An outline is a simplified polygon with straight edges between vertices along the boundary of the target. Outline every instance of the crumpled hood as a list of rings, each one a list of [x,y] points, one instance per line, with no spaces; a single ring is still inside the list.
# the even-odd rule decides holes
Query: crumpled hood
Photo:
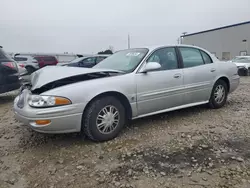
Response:
[[[250,63],[236,63],[238,62],[235,63],[237,67],[244,67],[249,68],[250,67]]]
[[[39,88],[49,83],[62,79],[74,76],[77,76],[86,74],[90,73],[109,72],[118,72],[119,74],[119,71],[107,69],[103,69],[85,68],[72,67],[62,66],[47,66],[35,72],[31,75],[31,80],[32,90]]]

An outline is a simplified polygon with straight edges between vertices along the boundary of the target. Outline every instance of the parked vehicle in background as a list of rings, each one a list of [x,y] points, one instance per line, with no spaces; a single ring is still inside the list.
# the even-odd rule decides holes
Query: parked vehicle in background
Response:
[[[0,47],[0,93],[4,93],[10,91],[15,90],[20,88],[20,83],[19,76],[18,67],[15,61],[8,55],[3,51],[2,47]]]
[[[72,54],[68,53],[9,53],[11,57],[14,57],[18,55],[23,56],[33,56],[31,57],[36,56],[52,56],[56,58],[59,64],[62,63],[67,63],[77,58],[85,56],[89,56],[86,54],[76,54],[70,53]]]
[[[15,57],[14,55],[14,60],[17,61],[20,66],[24,66],[30,74],[36,71],[36,70],[45,66],[52,65],[57,65],[58,61],[57,60],[54,56],[32,56],[16,55]]]
[[[246,76],[250,76],[250,56],[236,56],[235,58],[230,61],[230,62],[234,62],[238,68],[238,71],[239,75]]]
[[[57,65],[58,63],[57,59],[53,56],[44,56],[38,55],[40,56],[33,56],[35,60],[37,60],[39,67],[40,68],[47,66],[53,65]]]
[[[22,67],[26,67],[25,68],[29,74],[33,73],[34,72],[38,69],[40,68],[37,60],[32,56],[17,55],[13,57],[15,58],[14,59],[18,64],[19,65]]]
[[[81,67],[90,68],[96,65],[100,62],[110,56],[108,55],[98,55],[94,56],[84,57],[78,58],[68,63],[64,64],[63,65],[63,66],[76,67]]]
[[[25,65],[19,64],[17,62],[18,70],[20,76],[27,73],[27,71],[25,67],[23,66]]]
[[[91,139],[95,141],[104,141],[112,139],[117,136],[124,126],[127,120],[134,119],[188,107],[204,104],[208,104],[212,108],[220,108],[224,106],[227,100],[227,96],[237,88],[239,84],[239,76],[237,73],[237,66],[233,63],[227,63],[221,62],[204,49],[192,46],[182,45],[176,46],[162,46],[146,48],[138,48],[119,51],[102,61],[91,69],[60,66],[47,67],[37,71],[32,75],[31,84],[22,89],[21,94],[15,99],[14,108],[16,118],[28,125],[36,131],[46,133],[56,133],[83,132]]]

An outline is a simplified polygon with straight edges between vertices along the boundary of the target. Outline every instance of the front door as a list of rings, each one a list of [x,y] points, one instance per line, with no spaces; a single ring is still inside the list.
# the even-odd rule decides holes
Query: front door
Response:
[[[137,100],[138,116],[143,115],[151,113],[182,105],[183,103],[183,74],[182,69],[179,69],[179,63],[177,58],[176,51],[175,47],[165,47],[167,48],[162,48],[155,51],[150,56],[146,61],[146,63],[151,62],[157,62],[161,64],[161,68],[160,70],[144,73],[140,73],[136,74],[137,94]]]
[[[210,56],[205,52],[199,49],[191,47],[179,47],[180,52],[183,64],[184,85],[185,87],[185,96],[184,103],[187,104],[195,103],[204,102],[209,100],[214,81],[216,77],[216,65],[212,60]]]

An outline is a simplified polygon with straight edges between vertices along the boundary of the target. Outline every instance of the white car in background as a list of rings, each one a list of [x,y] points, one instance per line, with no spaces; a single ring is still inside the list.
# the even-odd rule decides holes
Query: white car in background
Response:
[[[234,62],[236,65],[237,66],[239,75],[250,76],[250,56],[237,56],[234,58],[229,62]]]
[[[19,65],[22,67],[26,67],[25,68],[28,72],[29,73],[31,74],[32,73],[38,69],[39,69],[39,65],[37,60],[32,56],[24,55],[18,55],[14,56],[14,59],[17,63]]]

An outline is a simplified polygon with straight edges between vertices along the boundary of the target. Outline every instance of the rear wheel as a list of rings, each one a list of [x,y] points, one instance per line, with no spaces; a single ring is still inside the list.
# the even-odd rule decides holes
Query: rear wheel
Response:
[[[211,97],[210,95],[209,106],[212,108],[216,108],[214,109],[220,108],[224,106],[227,100],[228,92],[228,87],[225,81],[224,81],[220,79],[220,80],[217,81],[214,86],[212,90]]]
[[[106,97],[99,98],[93,101],[87,108],[83,116],[82,126],[82,130],[86,136],[90,139],[94,141],[105,141],[110,140],[116,137],[122,129],[125,123],[125,110],[123,105],[115,97],[110,96]]]

